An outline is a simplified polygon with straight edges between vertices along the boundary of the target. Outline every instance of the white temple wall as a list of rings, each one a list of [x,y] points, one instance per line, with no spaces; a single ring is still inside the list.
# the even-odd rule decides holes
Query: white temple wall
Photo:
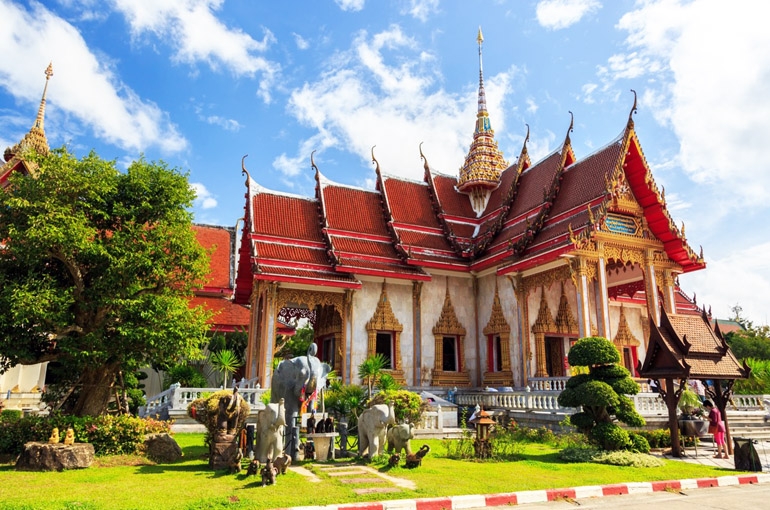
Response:
[[[349,348],[351,353],[350,372],[350,379],[352,384],[362,384],[358,374],[358,366],[367,358],[368,342],[368,334],[366,330],[366,325],[375,312],[382,289],[382,281],[377,282],[362,280],[362,288],[354,292],[352,300],[352,306],[355,311],[352,315],[353,319],[352,328],[352,335]],[[392,305],[393,299],[390,294],[392,286],[387,286],[388,294]],[[398,320],[402,322],[403,318],[396,313]]]

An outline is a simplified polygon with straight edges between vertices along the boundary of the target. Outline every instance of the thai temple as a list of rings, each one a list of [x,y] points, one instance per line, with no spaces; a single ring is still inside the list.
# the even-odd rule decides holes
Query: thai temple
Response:
[[[313,325],[319,355],[344,383],[359,383],[357,368],[366,358],[379,353],[387,359],[387,371],[404,386],[442,388],[525,388],[534,380],[570,375],[566,355],[576,339],[597,334],[614,341],[625,366],[635,374],[645,357],[650,334],[660,326],[662,317],[706,316],[679,288],[678,275],[705,268],[704,255],[693,252],[682,225],[677,226],[653,177],[634,126],[635,99],[627,119],[618,119],[618,136],[590,155],[576,155],[571,142],[573,127],[571,120],[560,145],[540,161],[532,161],[528,152],[529,131],[513,161],[507,161],[498,146],[486,103],[482,62],[482,35],[479,29],[478,109],[467,154],[454,175],[432,169],[421,146],[413,179],[391,175],[376,162],[376,189],[364,189],[328,180],[310,157],[316,183],[315,196],[298,196],[263,188],[241,164],[246,178],[244,217],[238,228],[195,225],[201,244],[213,249],[210,280],[193,301],[217,311],[211,329],[225,331],[246,327],[249,337],[243,376],[269,387],[277,336],[302,317]],[[49,66],[39,112],[31,130],[17,145],[5,151],[0,184],[15,170],[34,175],[36,169],[23,158],[25,150],[49,151],[43,127],[47,84],[52,72]],[[0,376],[0,391],[15,386],[44,387],[45,366],[23,376],[20,366]]]
[[[651,327],[659,326],[661,313],[701,315],[701,311],[679,290],[678,275],[706,267],[703,256],[695,253],[667,209],[664,193],[656,184],[634,128],[635,99],[629,117],[618,125],[619,135],[592,154],[579,158],[571,146],[572,121],[560,146],[540,161],[531,161],[527,147],[529,132],[514,162],[508,163],[498,147],[486,105],[482,63],[482,35],[479,29],[479,74],[478,109],[467,155],[454,176],[435,171],[420,147],[422,181],[389,175],[376,161],[376,189],[362,189],[329,180],[310,158],[317,184],[314,197],[295,196],[263,188],[247,172],[244,223],[238,247],[234,302],[251,307],[246,375],[268,386],[278,327],[300,316],[312,320],[319,354],[345,383],[357,383],[357,368],[367,357],[381,353],[388,361],[388,372],[402,385],[427,387],[527,387],[531,379],[570,375],[566,357],[572,343],[583,336],[600,335],[613,340],[632,374],[644,358]]]

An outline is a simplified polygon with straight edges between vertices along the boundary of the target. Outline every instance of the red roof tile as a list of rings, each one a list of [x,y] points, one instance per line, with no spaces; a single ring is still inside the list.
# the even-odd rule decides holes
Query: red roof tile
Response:
[[[250,310],[244,306],[235,304],[223,297],[208,297],[196,296],[190,300],[190,307],[202,306],[206,309],[213,312],[214,316],[210,321],[213,330],[219,326],[238,327],[247,328],[249,323],[250,314]]]
[[[253,212],[254,216],[252,228],[252,232],[258,234],[265,234],[292,239],[299,239],[319,242],[323,242],[320,226],[318,203],[314,200],[273,194],[268,192],[264,192],[253,195]]]
[[[322,187],[324,209],[328,227],[353,232],[390,237],[385,221],[384,210],[381,201],[381,195],[377,192],[332,185],[326,185]]]
[[[230,288],[232,238],[235,232],[233,228],[217,226],[195,224],[193,227],[198,241],[206,250],[210,250],[210,257],[209,272],[205,286],[210,287]]]
[[[441,229],[440,224],[433,209],[428,185],[389,177],[384,179],[384,189],[394,222],[417,225],[432,228]]]
[[[554,152],[541,161],[529,168],[519,176],[519,186],[517,194],[507,217],[510,220],[534,209],[539,209],[543,202],[544,191],[550,191],[554,176],[559,167],[561,160],[561,156],[560,152]]]

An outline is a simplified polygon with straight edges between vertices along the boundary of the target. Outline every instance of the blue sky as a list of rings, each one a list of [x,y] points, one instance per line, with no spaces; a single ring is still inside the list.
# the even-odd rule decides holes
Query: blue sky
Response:
[[[243,154],[252,177],[266,188],[309,196],[315,192],[309,153],[327,179],[371,189],[375,177],[370,157],[371,146],[384,172],[421,180],[420,142],[433,169],[455,176],[469,145],[474,126],[478,81],[477,27],[484,33],[483,59],[488,108],[499,145],[511,163],[518,154],[529,123],[531,155],[535,161],[560,146],[574,112],[573,148],[581,159],[621,133],[633,101],[632,88],[640,94],[636,130],[657,182],[664,187],[670,210],[696,252],[702,244],[708,269],[681,278],[682,287],[722,318],[738,303],[749,320],[766,325],[770,311],[770,174],[763,165],[770,125],[770,38],[759,1],[496,0],[314,0],[286,2],[241,0],[54,0],[39,2],[0,0],[0,149],[15,143],[31,128],[45,81],[43,70],[53,61],[54,74],[48,88],[46,131],[51,147],[66,145],[80,157],[93,148],[104,158],[117,160],[122,168],[141,154],[188,172],[199,196],[194,208],[196,222],[233,226],[243,213],[245,187],[240,164]]]

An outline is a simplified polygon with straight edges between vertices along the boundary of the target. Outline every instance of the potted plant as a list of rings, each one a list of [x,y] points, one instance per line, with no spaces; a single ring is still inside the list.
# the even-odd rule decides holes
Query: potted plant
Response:
[[[682,390],[682,392],[678,406],[680,413],[679,425],[683,435],[692,437],[694,436],[701,437],[707,435],[708,424],[708,420],[703,419],[704,413],[700,399],[696,393],[689,389]]]

